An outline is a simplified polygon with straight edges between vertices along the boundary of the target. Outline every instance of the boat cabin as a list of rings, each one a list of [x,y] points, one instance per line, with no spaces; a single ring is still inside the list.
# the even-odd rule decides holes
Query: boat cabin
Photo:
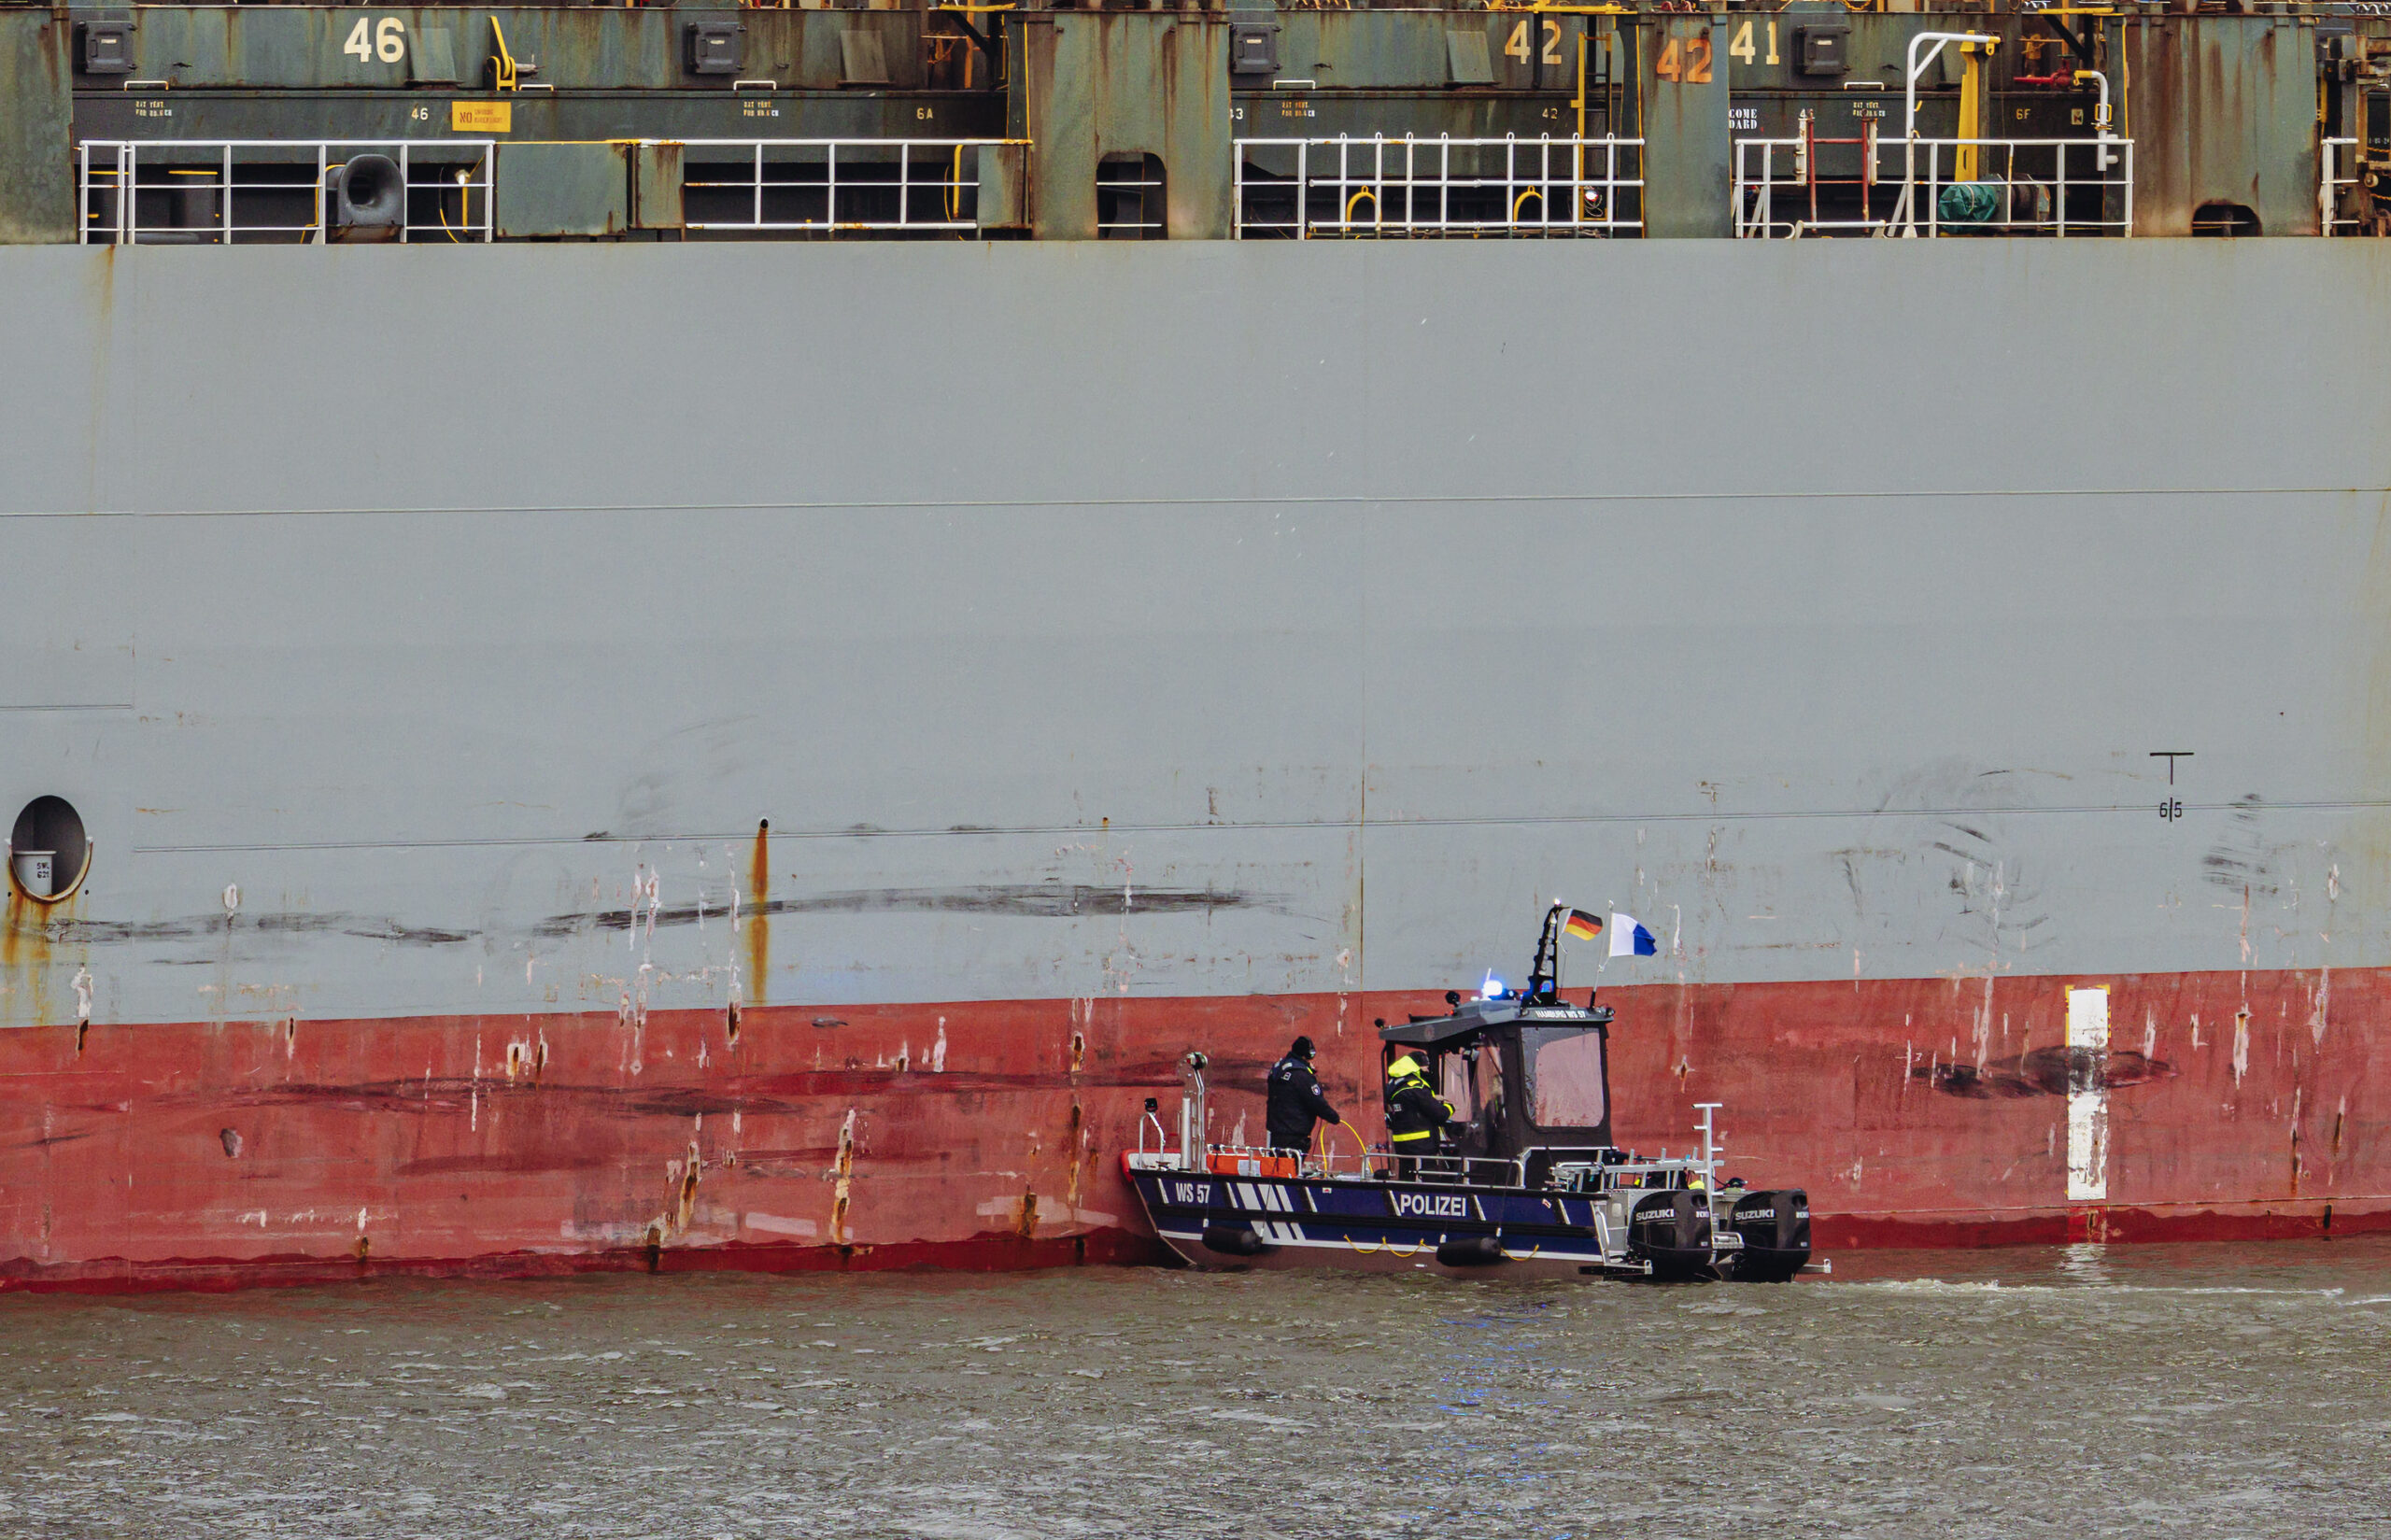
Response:
[[[1379,1025],[1388,1064],[1406,1052],[1421,1062],[1430,1081],[1459,1120],[1438,1155],[1451,1160],[1457,1173],[1478,1162],[1520,1162],[1524,1185],[1542,1186],[1556,1163],[1602,1164],[1619,1159],[1612,1147],[1606,1036],[1614,1014],[1610,1008],[1569,1003],[1549,989],[1534,993],[1462,1000],[1457,993],[1448,994],[1449,1014]]]

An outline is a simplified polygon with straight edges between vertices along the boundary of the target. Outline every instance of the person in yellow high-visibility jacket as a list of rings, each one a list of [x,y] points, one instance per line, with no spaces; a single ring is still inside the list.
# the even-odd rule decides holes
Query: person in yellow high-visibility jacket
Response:
[[[1440,1146],[1440,1132],[1456,1121],[1452,1108],[1436,1095],[1419,1060],[1405,1053],[1389,1065],[1386,1073],[1385,1102],[1388,1129],[1396,1159],[1395,1180],[1413,1180],[1418,1174],[1420,1156],[1435,1154]]]

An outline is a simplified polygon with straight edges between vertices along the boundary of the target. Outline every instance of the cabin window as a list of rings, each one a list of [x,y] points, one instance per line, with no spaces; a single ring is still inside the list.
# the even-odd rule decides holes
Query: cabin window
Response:
[[[1477,1104],[1482,1108],[1490,1124],[1499,1124],[1503,1116],[1505,1090],[1501,1050],[1494,1044],[1488,1043],[1480,1046],[1472,1066]]]
[[[1464,1123],[1475,1121],[1477,1106],[1473,1091],[1468,1055],[1455,1053],[1442,1055],[1438,1063],[1439,1096],[1452,1109],[1454,1116]]]
[[[81,819],[70,803],[55,796],[41,796],[26,805],[19,814],[10,835],[10,876],[18,889],[32,898],[48,903],[68,897],[79,884],[86,870],[89,844]]]
[[[1601,1033],[1590,1031],[1541,1031],[1531,1029],[1521,1034],[1528,1063],[1527,1082],[1533,1123],[1541,1127],[1593,1127],[1602,1123],[1606,1112],[1604,1081],[1604,1044]]]

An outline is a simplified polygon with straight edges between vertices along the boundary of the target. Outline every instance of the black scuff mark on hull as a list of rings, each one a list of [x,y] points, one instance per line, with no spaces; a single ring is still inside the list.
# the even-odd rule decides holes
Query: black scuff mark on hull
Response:
[[[806,897],[777,898],[744,910],[747,914],[864,913],[958,913],[1031,918],[1121,917],[1150,914],[1210,913],[1240,909],[1283,910],[1281,900],[1252,894],[1213,889],[1124,889],[1082,884],[1027,883],[951,888],[892,888],[841,891]],[[333,936],[411,948],[442,948],[479,940],[487,931],[408,924],[394,917],[347,913],[272,912],[254,915],[201,914],[151,921],[63,919],[41,927],[50,944],[102,946],[219,940],[251,935],[260,940]],[[531,938],[555,940],[651,924],[656,927],[686,926],[723,917],[723,907],[691,905],[631,913],[630,906],[554,915],[528,928]],[[218,963],[212,956],[193,962]]]
[[[549,1148],[534,1151],[417,1158],[401,1164],[395,1174],[400,1177],[470,1175],[531,1175],[558,1172],[614,1169],[619,1163],[609,1154],[573,1154]]]
[[[344,913],[310,914],[285,912],[227,917],[220,913],[147,922],[126,922],[79,919],[61,920],[46,928],[52,942],[85,945],[105,945],[215,939],[249,933],[263,937],[296,937],[331,934],[404,946],[435,947],[460,944],[476,939],[478,931],[406,925],[394,918]]]
[[[947,887],[891,888],[847,890],[807,897],[775,898],[742,910],[745,914],[896,913],[955,913],[1029,918],[1117,917],[1153,914],[1209,913],[1225,910],[1278,908],[1277,901],[1252,894],[1214,889],[1137,889],[1082,884],[1023,883]],[[651,923],[658,927],[696,925],[702,918],[722,918],[722,907],[690,905],[633,912],[628,904],[616,908],[555,914],[532,927],[532,936],[556,940],[598,930],[620,931]]]
[[[502,1078],[433,1077],[343,1084],[290,1083],[223,1094],[188,1093],[160,1097],[136,1109],[144,1112],[304,1106],[313,1109],[380,1114],[396,1112],[468,1114],[477,1098],[486,1111],[492,1103],[535,1104],[544,1110],[581,1109],[610,1117],[677,1119],[699,1115],[800,1115],[818,1110],[823,1097],[877,1095],[901,1091],[909,1098],[1048,1092],[1077,1088],[1152,1089],[1180,1084],[1177,1059],[1122,1066],[1109,1071],[1006,1075],[948,1071],[930,1076],[898,1070],[893,1066],[799,1071],[739,1079],[721,1085],[658,1087],[510,1081]],[[1263,1089],[1258,1060],[1250,1078],[1256,1094]]]
[[[87,1132],[72,1132],[60,1134],[52,1134],[22,1141],[4,1147],[12,1150],[35,1150],[50,1148],[81,1140],[92,1137]],[[86,1109],[82,1110],[97,1112],[101,1109]]]
[[[263,933],[309,934],[334,932],[347,937],[409,946],[442,946],[458,944],[475,939],[476,931],[406,925],[390,918],[367,919],[350,915],[314,916],[276,914],[259,916],[258,928]]]
[[[2233,893],[2274,897],[2280,890],[2259,823],[2264,805],[2257,793],[2247,793],[2235,800],[2230,809],[2231,825],[2227,838],[2211,847],[2201,859],[2204,881]]]
[[[2132,1051],[2053,1047],[1987,1063],[1982,1068],[1968,1064],[1929,1064],[1911,1068],[1911,1079],[1931,1082],[1937,1092],[1967,1099],[2014,1098],[2128,1087],[2172,1078],[2178,1072],[2172,1065]]]
[[[784,1149],[743,1149],[740,1151],[739,1171],[744,1179],[804,1178],[816,1180],[824,1168],[834,1166],[838,1151],[835,1143],[821,1146]]]

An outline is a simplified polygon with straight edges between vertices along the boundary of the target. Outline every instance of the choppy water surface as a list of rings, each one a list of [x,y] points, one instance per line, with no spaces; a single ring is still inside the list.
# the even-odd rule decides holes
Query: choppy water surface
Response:
[[[1010,1277],[615,1277],[516,1284],[392,1284],[122,1301],[12,1296],[0,1303],[0,1531],[31,1535],[1326,1535],[1650,1536],[1764,1533],[1953,1536],[2391,1534],[2391,1243],[1846,1255],[1835,1279],[1784,1286],[1566,1286],[1098,1269]]]

